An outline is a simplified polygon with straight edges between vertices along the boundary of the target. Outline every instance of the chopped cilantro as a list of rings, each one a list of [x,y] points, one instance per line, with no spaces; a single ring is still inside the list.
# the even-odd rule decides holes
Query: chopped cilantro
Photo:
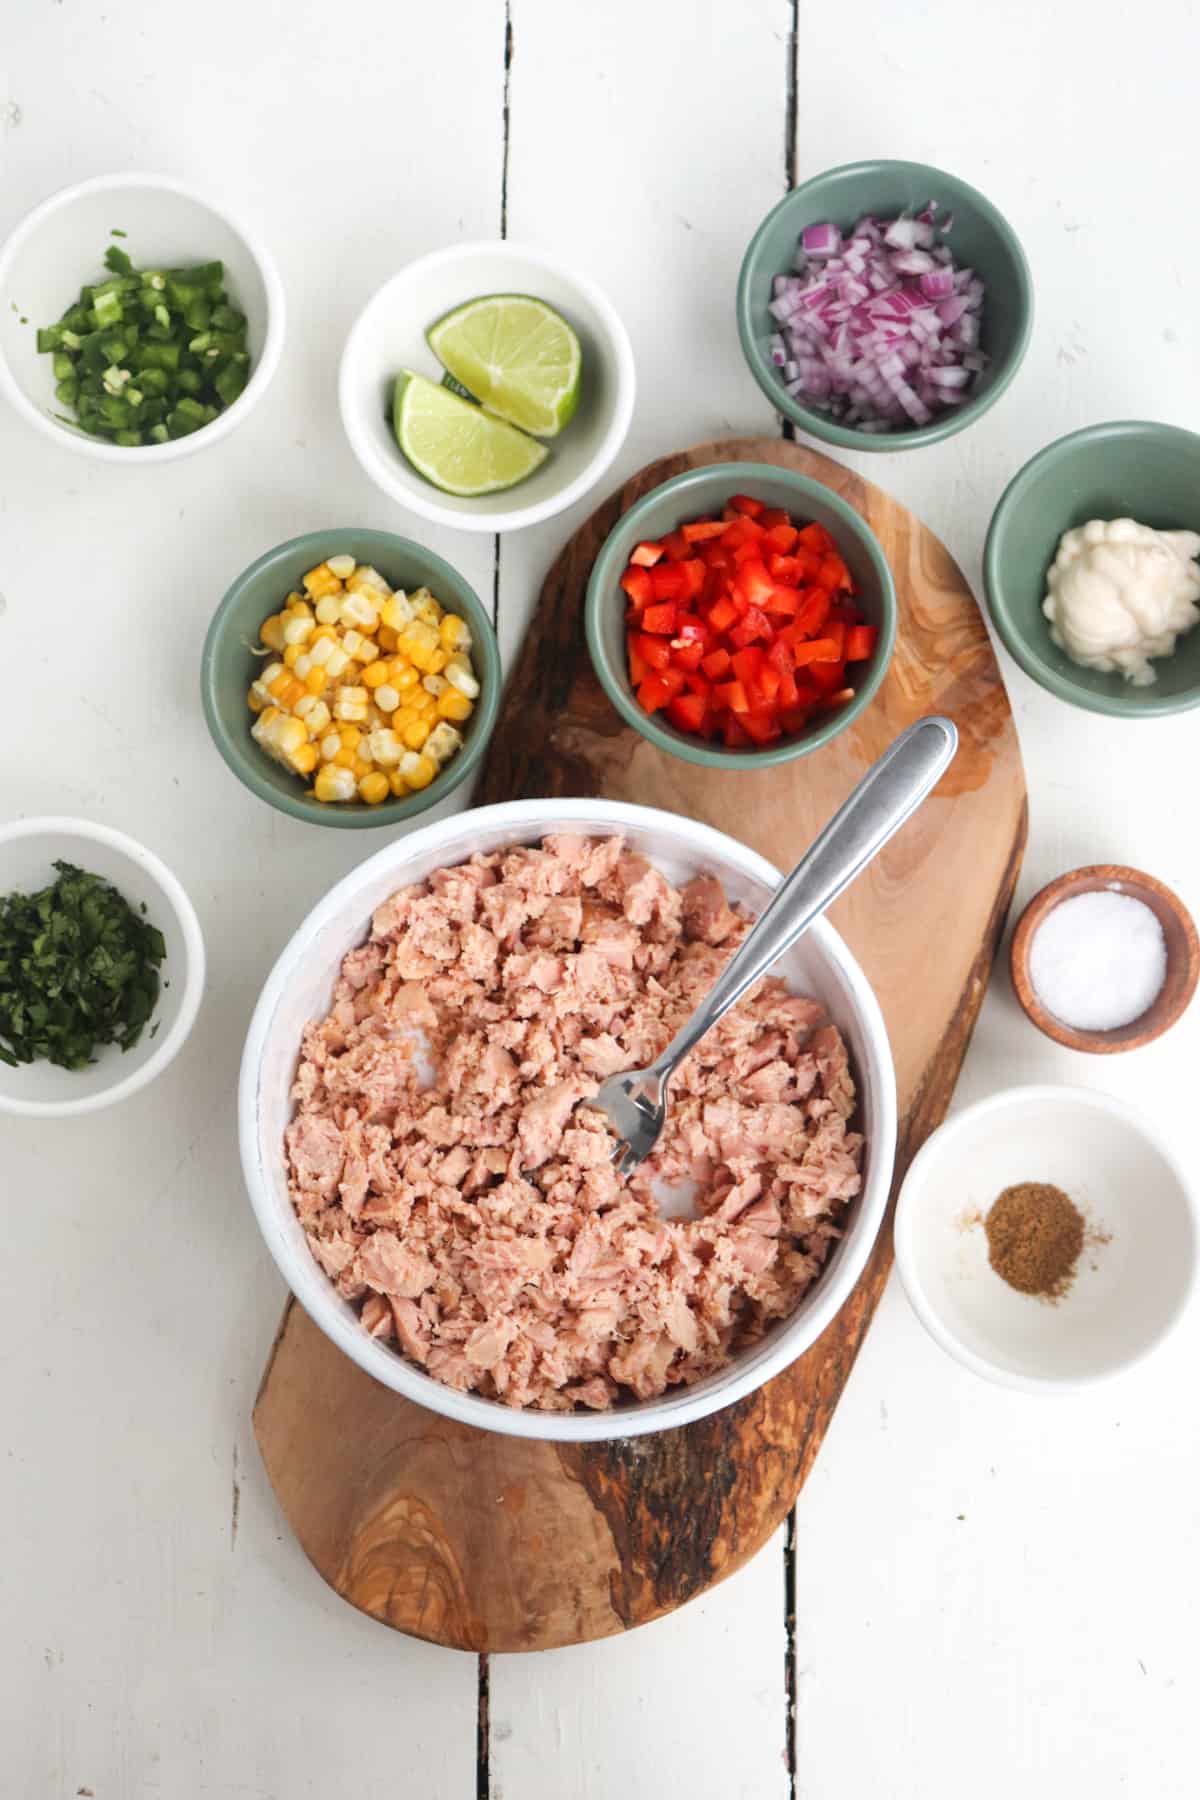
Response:
[[[87,1067],[98,1044],[114,1043],[127,1051],[138,1042],[160,994],[158,968],[166,953],[162,933],[135,912],[116,888],[100,877],[60,860],[56,862],[57,881],[33,895],[15,893],[0,899],[0,1060],[12,1067],[41,1059],[72,1070]]]

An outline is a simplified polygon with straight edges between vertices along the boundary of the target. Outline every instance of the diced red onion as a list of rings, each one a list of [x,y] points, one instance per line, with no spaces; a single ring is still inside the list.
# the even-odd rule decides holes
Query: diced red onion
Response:
[[[963,404],[988,360],[978,347],[985,286],[971,268],[956,268],[951,248],[941,240],[952,225],[952,215],[936,220],[937,204],[931,201],[921,212],[888,220],[863,217],[846,237],[834,223],[805,227],[790,272],[774,277],[768,310],[779,327],[770,339],[770,356],[788,394],[842,422],[873,433],[927,424],[940,410]]]

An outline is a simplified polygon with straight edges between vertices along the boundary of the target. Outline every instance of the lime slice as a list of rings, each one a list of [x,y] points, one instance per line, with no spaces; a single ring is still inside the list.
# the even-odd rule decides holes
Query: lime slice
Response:
[[[567,320],[542,301],[525,295],[500,294],[477,298],[445,315],[427,330],[427,342],[447,370],[493,413],[526,431],[542,437],[554,437],[570,422],[578,405],[582,356],[579,341]]]
[[[549,455],[545,447],[515,428],[422,376],[405,370],[396,379],[393,403],[393,428],[399,448],[416,470],[440,490],[459,496],[473,497],[511,488],[533,473]]]

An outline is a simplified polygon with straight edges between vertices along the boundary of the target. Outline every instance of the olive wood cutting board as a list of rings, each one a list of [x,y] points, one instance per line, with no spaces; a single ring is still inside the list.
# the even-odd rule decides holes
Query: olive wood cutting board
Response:
[[[940,542],[885,492],[823,455],[778,439],[732,439],[663,459],[636,474],[580,528],[553,565],[507,691],[477,800],[598,795],[668,808],[730,832],[786,870],[891,740],[914,719],[937,710],[957,722],[961,750],[939,789],[831,911],[882,1003],[895,1056],[900,1124],[895,1181],[947,1109],[983,995],[1020,866],[1026,832],[1026,794],[1019,746],[1002,678],[969,586]],[[470,1651],[526,1651],[599,1638],[646,1622],[689,1600],[746,1563],[783,1521],[812,1465],[879,1299],[892,1261],[890,1214],[856,1290],[816,1345],[763,1389],[716,1415],[660,1435],[588,1445],[554,1445],[477,1431],[428,1412],[373,1381],[326,1339],[294,1300],[288,1304],[254,1410],[255,1433],[276,1495],[304,1550],[326,1581],[350,1603],[400,1631]],[[581,616],[592,561],[619,515],[650,489],[687,468],[724,461],[772,462],[813,476],[847,499],[873,526],[894,573],[899,599],[899,635],[888,677],[866,714],[825,749],[782,767],[750,773],[701,770],[654,748],[620,720],[591,673]]]

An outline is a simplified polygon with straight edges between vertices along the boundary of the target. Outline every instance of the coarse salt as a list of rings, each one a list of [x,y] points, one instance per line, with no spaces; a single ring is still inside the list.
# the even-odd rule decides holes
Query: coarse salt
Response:
[[[1034,934],[1029,955],[1029,975],[1040,1002],[1061,1021],[1073,1029],[1099,1031],[1118,1029],[1135,1021],[1149,1009],[1162,987],[1166,975],[1167,951],[1163,929],[1151,908],[1134,897],[1110,889],[1079,893],[1056,906]]]

